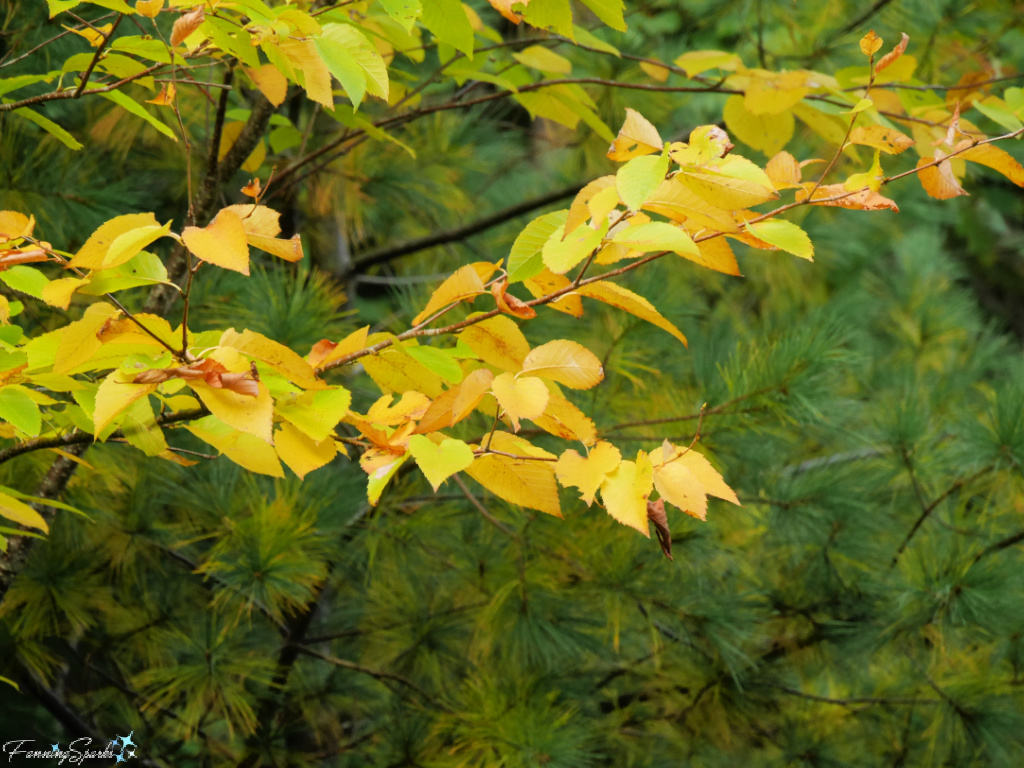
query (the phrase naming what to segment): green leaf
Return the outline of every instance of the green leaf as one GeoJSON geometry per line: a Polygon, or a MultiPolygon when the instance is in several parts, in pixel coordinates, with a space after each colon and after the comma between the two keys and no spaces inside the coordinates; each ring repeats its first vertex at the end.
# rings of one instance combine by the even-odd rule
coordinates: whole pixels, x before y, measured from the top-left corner
{"type": "Polygon", "coordinates": [[[556,33],[575,41],[574,35],[575,31],[572,21],[572,12],[569,0],[531,0],[527,6],[523,19],[532,26],[543,29],[550,29],[556,33]]]}
{"type": "Polygon", "coordinates": [[[624,8],[624,4],[623,0],[582,0],[583,4],[589,8],[598,18],[608,26],[620,32],[625,32],[627,29],[623,14],[624,8]]]}
{"type": "Polygon", "coordinates": [[[665,155],[647,155],[629,160],[621,167],[616,175],[616,185],[622,200],[631,210],[638,210],[658,188],[664,180],[669,166],[669,157],[665,155]]]}
{"type": "Polygon", "coordinates": [[[542,215],[530,223],[516,238],[507,261],[508,278],[510,283],[519,282],[534,277],[544,269],[543,259],[541,254],[545,244],[554,232],[565,225],[568,211],[563,210],[542,215]]]}
{"type": "Polygon", "coordinates": [[[813,246],[809,237],[804,230],[795,224],[786,220],[776,218],[756,223],[747,224],[745,228],[756,237],[771,245],[797,256],[813,261],[813,246]]]}
{"type": "Polygon", "coordinates": [[[421,22],[440,42],[449,44],[466,55],[469,59],[473,59],[474,33],[467,14],[459,0],[423,0],[423,10],[421,22]]]}
{"type": "Polygon", "coordinates": [[[411,31],[417,20],[423,13],[423,7],[418,0],[380,0],[381,4],[390,17],[403,27],[407,32],[411,31]]]}
{"type": "Polygon", "coordinates": [[[517,53],[513,53],[512,57],[525,66],[544,72],[559,74],[570,74],[572,69],[572,63],[567,59],[544,46],[534,45],[528,47],[517,53]]]}
{"type": "Polygon", "coordinates": [[[14,110],[13,114],[21,117],[33,123],[49,133],[59,140],[69,148],[76,151],[82,149],[83,145],[68,132],[56,123],[33,110],[26,107],[14,110]]]}
{"type": "Polygon", "coordinates": [[[159,131],[173,140],[177,142],[177,137],[171,129],[161,121],[151,114],[140,104],[122,92],[117,90],[99,94],[103,97],[122,107],[129,112],[141,118],[150,124],[159,131]]]}
{"type": "Polygon", "coordinates": [[[383,99],[387,99],[388,83],[386,67],[379,55],[366,38],[354,26],[334,23],[324,25],[322,37],[313,40],[328,69],[340,82],[353,104],[357,109],[367,91],[383,99]]]}
{"type": "Polygon", "coordinates": [[[549,239],[542,250],[543,263],[555,274],[563,274],[581,262],[593,251],[599,247],[609,228],[609,223],[607,219],[599,230],[594,230],[586,225],[580,226],[562,240],[563,228],[558,229],[549,239]]]}
{"type": "Polygon", "coordinates": [[[451,353],[451,351],[427,346],[405,346],[405,351],[416,360],[451,383],[456,384],[463,380],[463,372],[456,359],[451,353]]]}
{"type": "Polygon", "coordinates": [[[580,45],[588,47],[621,58],[621,53],[617,48],[599,38],[584,28],[574,25],[575,42],[580,45]]]}
{"type": "MultiPolygon", "coordinates": [[[[0,80],[0,97],[9,92],[40,82],[49,82],[53,79],[53,75],[24,75],[0,80]]],[[[90,60],[93,57],[89,55],[90,60]]]]}
{"type": "Polygon", "coordinates": [[[168,284],[166,269],[161,259],[153,253],[142,251],[127,262],[115,268],[92,273],[88,283],[77,291],[89,295],[101,295],[131,288],[145,286],[151,286],[157,283],[168,284]]]}
{"type": "Polygon", "coordinates": [[[42,291],[50,281],[37,269],[24,265],[16,265],[0,273],[0,279],[11,288],[42,300],[42,291]]]}
{"type": "Polygon", "coordinates": [[[24,433],[33,437],[38,436],[41,428],[41,416],[38,404],[33,401],[21,386],[11,385],[0,388],[0,418],[11,424],[24,433]]]}

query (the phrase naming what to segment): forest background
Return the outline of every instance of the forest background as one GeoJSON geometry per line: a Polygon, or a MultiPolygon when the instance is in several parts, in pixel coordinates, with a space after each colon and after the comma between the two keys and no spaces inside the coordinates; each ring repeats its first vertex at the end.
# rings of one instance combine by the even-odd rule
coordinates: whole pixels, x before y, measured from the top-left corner
{"type": "MultiPolygon", "coordinates": [[[[814,262],[734,244],[742,279],[674,258],[636,269],[627,281],[687,335],[690,348],[630,314],[589,301],[582,321],[543,307],[524,327],[532,342],[571,337],[598,354],[607,380],[576,399],[621,451],[695,440],[736,492],[742,507],[712,499],[705,522],[669,511],[673,555],[563,490],[563,520],[510,505],[471,482],[452,477],[436,494],[418,471],[397,472],[375,507],[366,502],[366,472],[342,457],[300,479],[255,475],[175,429],[185,467],[115,442],[90,447],[61,498],[75,510],[54,514],[47,537],[33,541],[0,603],[0,676],[0,738],[46,743],[133,733],[139,758],[153,765],[606,766],[784,766],[1017,765],[1024,750],[1021,471],[1024,454],[1024,257],[1024,195],[1012,180],[972,163],[963,184],[971,195],[935,201],[910,177],[883,188],[900,210],[800,209],[792,217],[816,244],[814,262]]],[[[477,48],[518,40],[489,54],[497,72],[435,73],[447,50],[424,31],[421,56],[395,57],[390,100],[415,116],[276,181],[268,177],[313,147],[390,109],[371,92],[358,113],[329,115],[294,84],[266,128],[261,150],[221,189],[224,205],[245,200],[236,190],[256,175],[289,236],[300,231],[306,258],[292,265],[255,258],[251,277],[206,268],[191,298],[192,329],[246,327],[303,352],[322,339],[340,340],[368,323],[375,331],[404,331],[444,278],[467,263],[503,259],[530,218],[565,207],[589,180],[618,170],[605,154],[629,107],[646,116],[667,141],[685,140],[696,125],[723,124],[741,154],[763,166],[777,148],[731,130],[725,100],[671,62],[690,51],[719,49],[765,70],[867,71],[859,40],[873,28],[890,48],[907,32],[916,66],[904,82],[995,135],[1018,130],[1022,100],[1010,87],[1024,57],[1021,7],[1016,3],[715,1],[630,3],[621,32],[576,5],[577,46],[474,2],[477,48]],[[574,114],[538,100],[501,98],[439,111],[430,106],[492,94],[518,63],[584,90],[574,114]]],[[[42,112],[87,146],[75,152],[50,128],[0,112],[0,209],[35,214],[40,236],[70,252],[113,216],[148,210],[180,223],[191,194],[182,144],[121,104],[96,98],[56,102],[42,112]]],[[[24,75],[19,56],[78,22],[37,2],[4,5],[0,77],[24,75]]],[[[0,292],[25,308],[13,320],[29,334],[57,328],[87,306],[76,299],[63,315],[5,281],[0,292]]],[[[43,450],[0,464],[0,483],[33,494],[55,456],[43,450]]],[[[200,76],[182,121],[203,136],[217,120],[218,82],[200,76]]],[[[252,82],[231,89],[222,129],[238,138],[260,99],[252,82]]],[[[788,149],[801,160],[834,155],[821,134],[797,119],[788,149]]],[[[43,49],[52,70],[90,46],[71,32],[43,49]]],[[[870,168],[872,152],[864,146],[838,157],[834,182],[870,168]]],[[[379,397],[364,371],[346,369],[340,380],[362,404],[379,397]]],[[[99,26],[108,9],[73,3],[69,12],[99,26]]],[[[178,119],[158,103],[142,108],[173,133],[178,119]]],[[[190,149],[198,168],[206,151],[198,141],[190,149]]],[[[167,35],[178,13],[159,19],[167,35]]],[[[1016,141],[998,145],[1020,159],[1016,141]]]]}

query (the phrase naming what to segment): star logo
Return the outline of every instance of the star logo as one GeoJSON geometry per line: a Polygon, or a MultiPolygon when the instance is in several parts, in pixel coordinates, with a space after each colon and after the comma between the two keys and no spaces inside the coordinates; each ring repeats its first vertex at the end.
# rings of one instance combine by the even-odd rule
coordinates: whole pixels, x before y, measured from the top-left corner
{"type": "Polygon", "coordinates": [[[117,739],[121,741],[121,751],[123,752],[126,747],[131,746],[137,746],[132,740],[133,731],[131,731],[127,737],[118,736],[117,739]]]}
{"type": "Polygon", "coordinates": [[[52,751],[55,752],[59,752],[59,743],[52,745],[52,751]]]}
{"type": "Polygon", "coordinates": [[[118,754],[114,756],[116,757],[116,762],[119,763],[125,761],[125,759],[122,754],[118,754]]]}

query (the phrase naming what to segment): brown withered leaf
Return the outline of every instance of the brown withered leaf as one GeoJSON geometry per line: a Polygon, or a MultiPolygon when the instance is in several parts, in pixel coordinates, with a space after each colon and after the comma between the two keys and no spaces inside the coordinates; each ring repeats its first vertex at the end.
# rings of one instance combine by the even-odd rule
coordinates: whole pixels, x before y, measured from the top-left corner
{"type": "Polygon", "coordinates": [[[508,283],[507,278],[493,284],[490,289],[498,307],[503,313],[509,314],[522,319],[530,319],[536,317],[536,311],[521,300],[511,294],[507,293],[508,283]]]}
{"type": "Polygon", "coordinates": [[[876,75],[896,61],[905,51],[909,42],[909,38],[906,33],[902,33],[902,39],[894,48],[891,52],[881,58],[875,68],[876,75]]]}
{"type": "Polygon", "coordinates": [[[191,11],[186,13],[176,20],[172,28],[170,43],[172,47],[176,46],[182,42],[192,34],[202,24],[205,19],[204,5],[198,5],[191,11]]]}
{"type": "MultiPolygon", "coordinates": [[[[868,188],[851,193],[842,184],[820,186],[815,190],[810,204],[866,211],[891,210],[899,213],[899,208],[895,202],[868,188]]],[[[808,193],[804,190],[799,190],[796,195],[796,200],[801,201],[806,199],[808,193]]]]}
{"type": "Polygon", "coordinates": [[[254,178],[240,190],[244,195],[258,199],[260,196],[262,191],[260,178],[254,178]]]}
{"type": "Polygon", "coordinates": [[[174,83],[165,83],[162,88],[161,92],[153,99],[145,101],[148,103],[160,106],[171,106],[174,102],[176,91],[174,83]]]}
{"type": "Polygon", "coordinates": [[[137,374],[132,381],[139,384],[160,383],[175,378],[186,380],[202,380],[212,388],[229,390],[245,396],[255,397],[259,396],[258,376],[253,365],[250,371],[240,372],[230,372],[220,363],[210,358],[190,365],[163,369],[150,369],[137,374]]]}
{"type": "Polygon", "coordinates": [[[671,551],[671,535],[664,506],[664,500],[660,498],[655,501],[647,501],[647,516],[649,521],[654,525],[658,542],[664,554],[669,560],[673,559],[671,551]]]}
{"type": "Polygon", "coordinates": [[[0,271],[4,271],[10,267],[20,264],[48,261],[50,258],[42,247],[31,247],[22,249],[17,248],[4,251],[2,257],[0,257],[0,271]]]}

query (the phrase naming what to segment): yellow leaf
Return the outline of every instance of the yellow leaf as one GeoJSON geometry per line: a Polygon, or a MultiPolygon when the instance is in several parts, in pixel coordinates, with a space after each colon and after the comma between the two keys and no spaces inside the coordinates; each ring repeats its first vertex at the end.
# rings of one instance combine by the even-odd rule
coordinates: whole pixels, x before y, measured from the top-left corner
{"type": "Polygon", "coordinates": [[[723,232],[738,232],[739,227],[734,216],[727,211],[712,205],[697,195],[686,186],[677,174],[664,182],[646,201],[642,208],[665,216],[677,222],[686,222],[690,232],[701,228],[723,232]]]}
{"type": "Polygon", "coordinates": [[[272,64],[264,64],[258,69],[246,68],[246,72],[260,91],[275,107],[279,107],[284,101],[287,94],[288,82],[284,75],[272,64]]]}
{"type": "Polygon", "coordinates": [[[122,215],[109,220],[99,227],[87,240],[70,262],[71,267],[90,269],[101,269],[105,259],[114,242],[123,235],[139,230],[148,230],[152,227],[160,228],[153,213],[149,213],[122,215]]]}
{"type": "Polygon", "coordinates": [[[662,65],[642,60],[639,64],[640,68],[650,77],[658,82],[666,82],[670,73],[669,69],[662,65]]]}
{"type": "Polygon", "coordinates": [[[860,41],[860,50],[867,56],[871,56],[881,48],[883,41],[872,29],[860,41]]]}
{"type": "Polygon", "coordinates": [[[274,238],[280,233],[281,229],[279,224],[280,214],[276,211],[266,206],[249,203],[228,206],[222,210],[233,212],[241,221],[247,237],[254,235],[270,238],[274,238]]]}
{"type": "Polygon", "coordinates": [[[813,262],[813,246],[807,234],[797,225],[785,220],[775,218],[756,223],[748,224],[745,228],[759,239],[775,247],[813,262]]]}
{"type": "Polygon", "coordinates": [[[197,437],[213,447],[233,462],[252,472],[282,478],[284,474],[273,446],[253,435],[233,429],[212,415],[184,425],[186,429],[197,437]]]}
{"type": "Polygon", "coordinates": [[[241,219],[232,211],[222,210],[206,228],[186,227],[182,235],[186,247],[197,257],[212,264],[248,275],[249,271],[249,255],[245,230],[241,219]]]}
{"type": "Polygon", "coordinates": [[[73,293],[90,282],[88,278],[61,278],[50,282],[42,288],[41,297],[49,305],[66,310],[70,303],[73,293]]]}
{"type": "Polygon", "coordinates": [[[148,18],[156,18],[159,13],[165,4],[165,0],[136,0],[135,9],[138,14],[148,18]]]}
{"type": "Polygon", "coordinates": [[[170,106],[174,104],[176,92],[176,88],[174,83],[165,83],[162,88],[160,93],[155,98],[145,102],[159,106],[170,106]]]}
{"type": "Polygon", "coordinates": [[[59,341],[53,363],[53,373],[60,374],[69,373],[92,358],[102,345],[97,333],[109,319],[118,314],[118,310],[107,303],[94,303],[87,308],[82,319],[69,324],[59,331],[59,341]]]}
{"type": "MultiPolygon", "coordinates": [[[[848,128],[848,121],[837,115],[827,114],[813,107],[808,103],[804,102],[795,106],[791,112],[828,143],[837,146],[842,144],[848,128]]],[[[781,144],[772,152],[765,152],[771,154],[781,148],[781,144]]]]}
{"type": "Polygon", "coordinates": [[[797,71],[764,77],[752,77],[749,85],[745,91],[743,103],[747,111],[756,116],[777,115],[785,112],[801,101],[811,90],[806,84],[808,75],[804,72],[797,71]]]}
{"type": "Polygon", "coordinates": [[[409,451],[435,492],[451,476],[470,467],[474,460],[473,450],[468,444],[460,440],[449,438],[444,440],[438,445],[423,435],[413,435],[409,441],[409,451]]]}
{"type": "Polygon", "coordinates": [[[239,333],[232,328],[225,331],[220,338],[220,346],[236,349],[248,358],[265,363],[289,380],[301,387],[308,389],[318,389],[325,388],[326,384],[317,378],[313,367],[305,360],[289,348],[249,329],[239,333]]]}
{"type": "Polygon", "coordinates": [[[654,221],[625,228],[615,234],[611,241],[630,247],[630,249],[646,253],[652,251],[671,251],[683,256],[695,256],[699,253],[696,245],[687,232],[666,222],[654,221]]]}
{"type": "Polygon", "coordinates": [[[639,450],[636,461],[622,461],[615,470],[606,476],[600,488],[601,497],[608,514],[619,522],[634,528],[649,538],[647,511],[647,501],[653,488],[653,465],[645,452],[639,450]]]}
{"type": "Polygon", "coordinates": [[[765,168],[766,173],[776,190],[798,186],[802,177],[801,168],[793,155],[785,151],[780,151],[771,158],[765,168]]]}
{"type": "MultiPolygon", "coordinates": [[[[583,187],[577,194],[569,210],[563,231],[563,238],[574,231],[581,225],[585,223],[594,215],[589,203],[597,194],[615,187],[615,176],[609,175],[592,181],[583,187]]],[[[615,207],[614,203],[605,213],[615,207]]],[[[616,193],[615,198],[617,203],[618,198],[616,193]]]]}
{"type": "Polygon", "coordinates": [[[491,6],[501,14],[505,18],[514,24],[518,25],[522,19],[521,13],[513,10],[513,6],[517,5],[528,6],[530,0],[488,0],[491,6]]]}
{"type": "Polygon", "coordinates": [[[409,457],[409,453],[397,454],[391,453],[381,455],[380,460],[369,466],[364,460],[368,455],[373,455],[370,450],[361,457],[360,464],[368,475],[367,497],[371,506],[376,506],[385,487],[409,457]]]}
{"type": "Polygon", "coordinates": [[[525,48],[517,53],[513,53],[512,57],[527,67],[544,72],[569,75],[573,69],[570,61],[545,47],[536,45],[525,48]]]}
{"type": "Polygon", "coordinates": [[[516,323],[506,316],[497,316],[468,327],[460,332],[460,338],[486,363],[513,373],[521,370],[525,359],[530,352],[530,346],[516,323]]]}
{"type": "Polygon", "coordinates": [[[706,520],[707,510],[707,500],[704,488],[695,475],[685,466],[677,461],[654,465],[654,485],[661,497],[682,511],[701,520],[706,520]]]}
{"type": "MultiPolygon", "coordinates": [[[[225,124],[222,129],[221,138],[218,153],[218,159],[222,160],[234,145],[246,124],[237,120],[225,124]]],[[[266,157],[266,148],[262,138],[240,167],[245,171],[256,173],[262,165],[266,157]]]]}
{"type": "Polygon", "coordinates": [[[1024,186],[1024,167],[1008,153],[993,144],[984,144],[967,149],[959,154],[959,158],[986,166],[995,170],[1006,177],[1017,186],[1024,186]]]}
{"type": "Polygon", "coordinates": [[[880,151],[876,150],[872,165],[868,171],[864,173],[854,174],[849,177],[843,185],[846,190],[851,192],[860,190],[866,188],[874,192],[878,192],[884,179],[884,173],[880,164],[880,151]]]}
{"type": "MultiPolygon", "coordinates": [[[[898,213],[899,209],[894,201],[868,188],[862,189],[853,193],[848,192],[843,184],[819,186],[815,191],[810,204],[866,211],[891,210],[898,213]]],[[[807,197],[808,189],[813,189],[814,185],[808,181],[796,194],[796,201],[804,201],[807,197]]]]}
{"type": "Polygon", "coordinates": [[[945,159],[946,154],[936,149],[934,158],[925,157],[920,159],[917,164],[919,170],[917,175],[923,188],[929,196],[938,199],[949,199],[954,197],[968,195],[954,175],[950,161],[945,159]],[[936,160],[942,160],[936,165],[930,165],[936,160]]]}
{"type": "Polygon", "coordinates": [[[771,156],[780,151],[792,138],[794,131],[794,122],[793,113],[790,109],[777,114],[756,115],[748,110],[742,96],[735,95],[726,100],[723,110],[723,115],[728,131],[749,146],[771,156]]]}
{"type": "Polygon", "coordinates": [[[330,73],[325,63],[320,56],[313,41],[309,39],[296,39],[289,37],[280,40],[277,46],[290,62],[294,66],[302,72],[303,78],[302,84],[310,99],[321,104],[327,109],[333,111],[334,107],[330,73]]]}
{"type": "Polygon", "coordinates": [[[595,299],[624,310],[666,331],[686,345],[687,341],[682,332],[673,324],[661,315],[655,307],[645,298],[613,282],[607,281],[598,281],[579,286],[578,290],[581,295],[595,299]]]}
{"type": "Polygon", "coordinates": [[[626,119],[616,138],[607,152],[607,158],[617,161],[624,161],[640,156],[662,151],[663,142],[656,128],[639,113],[630,108],[626,108],[626,119]]]}
{"type": "Polygon", "coordinates": [[[280,258],[293,263],[301,260],[304,255],[300,236],[296,234],[291,239],[276,239],[253,234],[249,234],[246,239],[250,245],[280,258]]]}
{"type": "Polygon", "coordinates": [[[273,401],[265,384],[258,383],[258,396],[254,397],[237,393],[231,390],[213,387],[201,380],[189,380],[188,384],[211,413],[223,423],[236,430],[256,436],[268,444],[272,442],[273,401]]]}
{"type": "Polygon", "coordinates": [[[683,54],[674,60],[675,65],[685,70],[688,78],[712,69],[720,69],[734,72],[741,63],[740,57],[735,53],[712,50],[706,51],[693,51],[683,54]]]}
{"type": "MultiPolygon", "coordinates": [[[[532,278],[523,281],[523,284],[536,299],[567,287],[572,283],[565,275],[558,275],[545,268],[532,278]]],[[[579,296],[574,293],[569,293],[546,305],[551,308],[578,318],[583,315],[582,301],[579,296]]]]}
{"type": "Polygon", "coordinates": [[[736,258],[727,240],[720,236],[698,242],[699,256],[687,258],[709,269],[733,276],[741,276],[736,258]]]}
{"type": "Polygon", "coordinates": [[[304,478],[306,474],[326,465],[337,455],[333,437],[328,437],[317,443],[291,424],[283,422],[274,433],[274,443],[278,456],[298,477],[304,478]]]}
{"type": "Polygon", "coordinates": [[[426,413],[431,404],[431,400],[421,393],[411,390],[403,393],[398,403],[392,406],[393,395],[387,394],[378,399],[370,408],[367,413],[367,417],[372,423],[388,426],[396,426],[412,419],[419,419],[426,413]]]}
{"type": "Polygon", "coordinates": [[[492,435],[487,447],[523,458],[514,458],[498,454],[481,454],[466,471],[468,475],[497,496],[510,503],[561,517],[557,486],[554,470],[554,456],[509,433],[499,431],[492,435]]]}
{"type": "Polygon", "coordinates": [[[112,30],[112,24],[107,24],[96,27],[90,27],[80,30],[64,25],[60,25],[66,30],[74,33],[87,40],[92,47],[99,47],[112,30]]]}
{"type": "Polygon", "coordinates": [[[594,386],[605,377],[600,361],[592,352],[574,341],[559,339],[536,347],[524,358],[522,374],[528,373],[546,378],[574,389],[588,389],[594,386]]]}
{"type": "Polygon", "coordinates": [[[432,295],[425,308],[413,320],[414,325],[418,325],[437,312],[451,304],[472,299],[485,292],[484,285],[475,268],[470,264],[459,269],[446,279],[432,295]]]}
{"type": "Polygon", "coordinates": [[[136,373],[130,373],[126,371],[115,370],[105,378],[96,391],[95,407],[92,415],[95,427],[95,434],[99,435],[121,412],[135,401],[157,390],[158,384],[141,384],[131,383],[136,373]]]}
{"type": "Polygon", "coordinates": [[[848,141],[852,144],[869,146],[878,150],[894,155],[902,152],[914,145],[914,140],[896,129],[876,124],[874,125],[854,127],[850,134],[848,141]]]}
{"type": "Polygon", "coordinates": [[[21,501],[4,493],[0,493],[0,517],[6,518],[24,526],[48,532],[48,526],[44,518],[33,508],[21,501]]]}
{"type": "Polygon", "coordinates": [[[575,487],[579,489],[581,499],[590,507],[598,489],[604,481],[605,477],[616,470],[621,462],[621,455],[618,449],[610,443],[602,441],[595,446],[586,457],[582,457],[574,450],[570,449],[563,452],[555,466],[556,477],[564,487],[575,487]]]}
{"type": "Polygon", "coordinates": [[[494,377],[493,373],[484,367],[469,373],[460,384],[449,389],[435,399],[421,419],[416,431],[418,433],[427,433],[452,426],[462,420],[477,406],[489,389],[494,377]]]}
{"type": "Polygon", "coordinates": [[[276,399],[274,407],[276,413],[303,432],[313,441],[318,443],[331,436],[337,424],[347,415],[351,400],[351,393],[343,387],[334,388],[281,396],[276,399]]]}
{"type": "Polygon", "coordinates": [[[779,197],[774,189],[770,179],[764,171],[745,158],[731,155],[724,158],[716,168],[704,168],[697,170],[682,170],[677,176],[692,192],[714,207],[729,211],[741,210],[779,197]]]}
{"type": "Polygon", "coordinates": [[[491,384],[491,390],[499,404],[512,421],[514,431],[518,433],[521,419],[533,420],[543,415],[549,398],[549,391],[541,379],[533,377],[516,377],[506,372],[494,378],[491,384]]]}
{"type": "Polygon", "coordinates": [[[699,480],[707,494],[739,506],[741,506],[736,494],[724,481],[720,473],[716,471],[706,457],[695,450],[674,445],[666,441],[663,447],[663,458],[665,462],[679,463],[686,467],[699,480]]]}
{"type": "Polygon", "coordinates": [[[533,420],[536,425],[551,434],[569,440],[578,441],[587,446],[593,445],[597,439],[597,432],[593,421],[572,403],[552,390],[544,415],[533,420]]]}
{"type": "Polygon", "coordinates": [[[392,346],[372,355],[360,359],[367,373],[382,390],[400,393],[410,390],[420,391],[431,398],[437,397],[444,389],[442,378],[411,356],[400,346],[392,346]]]}
{"type": "MultiPolygon", "coordinates": [[[[15,211],[6,211],[0,211],[0,243],[11,241],[30,235],[34,229],[35,221],[34,216],[30,217],[15,211]]],[[[155,216],[152,220],[155,222],[155,216]]]]}

